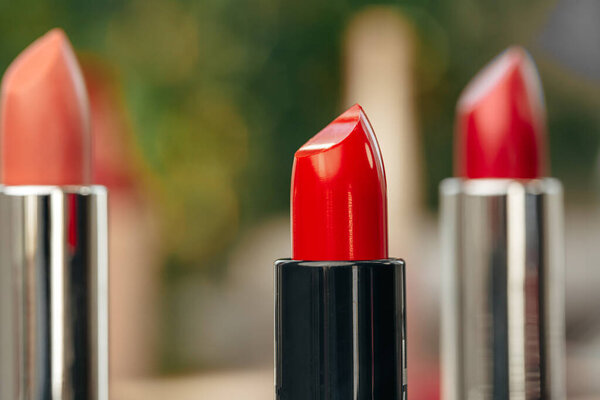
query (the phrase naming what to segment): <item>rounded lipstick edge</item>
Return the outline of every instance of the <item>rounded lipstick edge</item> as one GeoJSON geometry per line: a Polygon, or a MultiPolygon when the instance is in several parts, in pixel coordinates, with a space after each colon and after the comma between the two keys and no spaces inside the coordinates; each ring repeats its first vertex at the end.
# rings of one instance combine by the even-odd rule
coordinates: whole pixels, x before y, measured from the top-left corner
{"type": "Polygon", "coordinates": [[[504,51],[479,72],[464,89],[457,103],[455,131],[455,175],[466,179],[492,178],[535,179],[544,176],[547,172],[547,143],[545,119],[545,105],[539,75],[532,59],[524,48],[513,46],[504,51]]]}
{"type": "Polygon", "coordinates": [[[292,257],[296,260],[369,260],[388,258],[387,201],[385,173],[380,149],[367,116],[359,105],[355,105],[337,118],[300,148],[295,154],[292,175],[291,203],[292,241],[292,257]]]}
{"type": "Polygon", "coordinates": [[[59,29],[53,29],[35,41],[19,54],[7,69],[2,80],[0,108],[1,117],[0,134],[0,179],[4,185],[83,185],[91,183],[91,143],[89,106],[83,76],[72,47],[64,32],[59,29]]]}

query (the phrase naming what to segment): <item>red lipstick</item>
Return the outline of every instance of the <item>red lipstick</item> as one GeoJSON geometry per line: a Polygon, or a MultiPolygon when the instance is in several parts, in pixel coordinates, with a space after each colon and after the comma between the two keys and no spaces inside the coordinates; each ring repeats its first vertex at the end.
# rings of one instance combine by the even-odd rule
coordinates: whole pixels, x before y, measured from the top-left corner
{"type": "Polygon", "coordinates": [[[533,61],[524,49],[512,46],[499,56],[478,74],[465,89],[458,102],[456,124],[456,175],[470,179],[481,178],[501,178],[532,179],[542,177],[545,172],[546,139],[545,122],[545,108],[540,81],[533,61]]]}
{"type": "Polygon", "coordinates": [[[564,364],[564,270],[562,185],[555,179],[546,177],[546,146],[545,109],[540,80],[532,59],[523,48],[511,47],[490,63],[469,83],[458,101],[455,138],[456,178],[447,179],[440,185],[443,287],[442,304],[442,398],[446,400],[463,400],[476,393],[486,398],[521,399],[565,399],[564,364]]]}
{"type": "Polygon", "coordinates": [[[0,148],[1,182],[6,185],[81,185],[90,183],[90,161],[91,157],[88,102],[83,78],[73,50],[64,32],[59,29],[54,29],[34,42],[17,57],[7,70],[2,80],[1,103],[0,148]]]}
{"type": "Polygon", "coordinates": [[[295,154],[292,176],[291,198],[292,248],[293,258],[275,261],[276,400],[305,400],[359,398],[400,400],[406,397],[406,350],[404,261],[388,257],[386,181],[381,153],[372,128],[362,108],[356,104],[336,119],[301,147],[295,154]]]}
{"type": "Polygon", "coordinates": [[[7,294],[0,299],[0,341],[2,345],[0,398],[108,399],[108,304],[107,195],[105,187],[90,185],[90,165],[91,157],[88,101],[83,78],[73,50],[63,30],[54,29],[27,47],[8,68],[2,79],[0,109],[0,293],[7,294]]]}
{"type": "Polygon", "coordinates": [[[292,176],[291,203],[292,227],[292,255],[295,260],[367,260],[388,258],[386,181],[381,153],[371,126],[360,105],[354,105],[301,147],[295,154],[292,176]]]}

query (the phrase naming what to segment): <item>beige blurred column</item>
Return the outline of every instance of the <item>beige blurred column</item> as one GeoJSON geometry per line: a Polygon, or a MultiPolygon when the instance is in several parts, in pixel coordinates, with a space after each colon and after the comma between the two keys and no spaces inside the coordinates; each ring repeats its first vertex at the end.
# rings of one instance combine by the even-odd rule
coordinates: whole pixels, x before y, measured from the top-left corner
{"type": "Polygon", "coordinates": [[[154,375],[157,371],[159,320],[159,270],[161,258],[159,236],[159,230],[153,196],[146,190],[142,159],[137,150],[117,75],[110,64],[93,55],[81,58],[90,102],[93,143],[93,161],[94,181],[107,187],[109,191],[109,320],[111,383],[154,375]]]}
{"type": "Polygon", "coordinates": [[[345,41],[345,107],[357,103],[363,106],[375,130],[383,155],[388,187],[388,201],[390,244],[390,255],[411,258],[416,234],[413,228],[417,225],[421,207],[421,170],[422,166],[413,97],[415,46],[415,36],[411,26],[397,8],[389,7],[372,7],[358,14],[349,25],[345,41]]]}
{"type": "Polygon", "coordinates": [[[426,341],[427,336],[435,338],[435,333],[430,334],[435,325],[431,323],[433,311],[428,303],[428,289],[424,252],[435,251],[435,246],[422,228],[426,221],[422,204],[422,170],[423,166],[414,98],[415,89],[416,35],[411,25],[398,8],[378,6],[368,8],[358,14],[351,20],[346,33],[344,50],[345,84],[345,107],[358,102],[363,106],[375,131],[381,148],[385,166],[388,189],[390,256],[403,257],[407,262],[408,387],[412,398],[421,399],[436,398],[438,383],[437,349],[426,341]],[[420,244],[425,239],[428,246],[420,244]]]}
{"type": "Polygon", "coordinates": [[[112,382],[128,381],[135,378],[153,376],[157,372],[159,321],[160,310],[159,303],[159,260],[160,260],[157,222],[151,205],[146,202],[143,195],[137,195],[114,190],[109,197],[109,244],[110,252],[109,259],[110,265],[109,276],[110,294],[109,298],[110,326],[110,368],[112,382]]]}
{"type": "Polygon", "coordinates": [[[273,398],[273,369],[253,369],[251,370],[236,370],[213,372],[207,372],[201,375],[193,376],[134,380],[127,382],[120,382],[113,385],[113,392],[111,400],[249,400],[267,400],[273,398]]]}

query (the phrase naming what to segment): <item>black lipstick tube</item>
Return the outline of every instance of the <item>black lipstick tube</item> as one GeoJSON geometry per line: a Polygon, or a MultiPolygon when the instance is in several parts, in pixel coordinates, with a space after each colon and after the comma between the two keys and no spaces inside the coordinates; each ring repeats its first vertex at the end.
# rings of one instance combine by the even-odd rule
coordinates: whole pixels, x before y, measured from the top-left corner
{"type": "Polygon", "coordinates": [[[406,335],[405,296],[405,262],[399,259],[364,261],[299,261],[284,259],[275,261],[275,400],[332,400],[336,399],[371,400],[387,400],[406,399],[406,335]]]}

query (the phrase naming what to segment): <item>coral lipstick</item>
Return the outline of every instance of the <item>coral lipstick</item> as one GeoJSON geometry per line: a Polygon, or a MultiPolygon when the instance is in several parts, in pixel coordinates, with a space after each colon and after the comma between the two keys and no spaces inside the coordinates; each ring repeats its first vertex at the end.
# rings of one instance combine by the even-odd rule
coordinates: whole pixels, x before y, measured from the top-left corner
{"type": "Polygon", "coordinates": [[[0,106],[0,180],[0,327],[0,399],[25,398],[35,400],[89,399],[108,400],[107,195],[105,187],[90,185],[90,168],[91,156],[88,101],[83,79],[77,60],[70,43],[62,30],[54,29],[34,42],[20,54],[8,68],[3,78],[0,106]]]}
{"type": "Polygon", "coordinates": [[[388,257],[386,181],[383,162],[378,144],[368,119],[360,106],[355,105],[329,124],[296,152],[293,166],[291,196],[292,242],[293,258],[275,261],[275,347],[276,371],[275,398],[279,400],[331,400],[345,398],[383,400],[406,399],[406,350],[404,261],[388,257]]]}
{"type": "Polygon", "coordinates": [[[90,183],[90,145],[89,108],[83,78],[74,53],[68,40],[62,30],[54,29],[32,44],[9,66],[2,80],[0,130],[0,179],[3,184],[10,185],[81,185],[90,183]]]}
{"type": "Polygon", "coordinates": [[[458,101],[456,123],[456,175],[471,179],[480,178],[503,178],[534,179],[544,175],[546,147],[545,114],[543,95],[537,72],[529,56],[522,48],[512,46],[476,76],[466,88],[458,101]]]}
{"type": "Polygon", "coordinates": [[[512,46],[490,63],[469,83],[458,101],[455,131],[455,178],[445,180],[440,186],[443,269],[442,321],[442,395],[445,400],[460,400],[471,397],[513,399],[564,399],[564,271],[562,186],[556,179],[546,177],[546,148],[545,109],[540,80],[533,61],[524,49],[512,46]]]}
{"type": "Polygon", "coordinates": [[[332,122],[300,148],[295,155],[292,177],[291,202],[292,226],[292,255],[295,260],[367,260],[388,258],[386,181],[381,153],[369,121],[359,105],[355,105],[332,122]]]}

